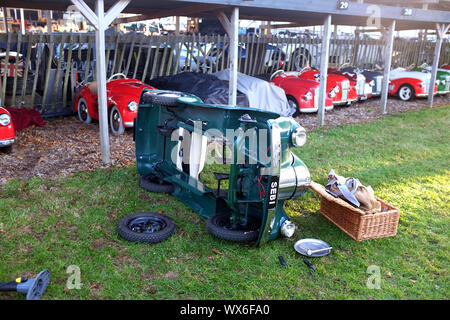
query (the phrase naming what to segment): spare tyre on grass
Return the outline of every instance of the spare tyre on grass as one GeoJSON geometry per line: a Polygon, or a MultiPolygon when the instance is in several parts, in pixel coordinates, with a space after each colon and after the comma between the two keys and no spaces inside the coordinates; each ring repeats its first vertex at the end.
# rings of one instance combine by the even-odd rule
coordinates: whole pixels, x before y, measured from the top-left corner
{"type": "Polygon", "coordinates": [[[158,243],[164,241],[172,235],[175,229],[175,224],[170,218],[165,215],[152,212],[141,212],[129,215],[121,219],[118,224],[118,232],[120,236],[129,241],[147,243],[158,243]]]}

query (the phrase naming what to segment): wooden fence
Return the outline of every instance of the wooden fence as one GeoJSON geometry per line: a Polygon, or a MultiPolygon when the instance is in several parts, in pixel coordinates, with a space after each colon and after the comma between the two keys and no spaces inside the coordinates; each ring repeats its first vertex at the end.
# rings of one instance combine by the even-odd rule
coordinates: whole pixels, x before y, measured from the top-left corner
{"type": "MultiPolygon", "coordinates": [[[[78,88],[86,82],[95,80],[95,35],[85,33],[39,34],[25,35],[10,33],[0,35],[0,44],[9,60],[2,65],[3,75],[0,80],[2,102],[9,106],[35,107],[45,116],[59,115],[71,113],[72,104],[78,88]],[[20,52],[22,56],[10,56],[14,52],[20,52]]],[[[172,75],[184,71],[211,73],[228,68],[229,37],[225,36],[189,35],[146,36],[139,34],[117,35],[106,35],[106,63],[107,77],[118,72],[149,83],[155,77],[172,75]]],[[[252,76],[272,73],[280,68],[286,71],[299,70],[307,64],[315,67],[319,67],[321,39],[243,36],[239,36],[238,61],[238,71],[252,76]]],[[[373,68],[377,65],[382,66],[383,62],[384,43],[380,40],[368,39],[332,39],[330,50],[330,64],[339,66],[347,63],[362,68],[373,68]]],[[[404,67],[425,62],[431,64],[434,50],[434,42],[395,39],[392,65],[404,67]]],[[[440,64],[450,63],[450,43],[444,42],[441,53],[440,64]]]]}

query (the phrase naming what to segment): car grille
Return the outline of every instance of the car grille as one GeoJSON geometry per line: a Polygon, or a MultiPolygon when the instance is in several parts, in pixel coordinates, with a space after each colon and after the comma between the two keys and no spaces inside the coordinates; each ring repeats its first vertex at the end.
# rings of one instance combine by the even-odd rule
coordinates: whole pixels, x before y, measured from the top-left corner
{"type": "Polygon", "coordinates": [[[382,81],[383,77],[381,76],[377,76],[376,79],[376,88],[375,92],[377,93],[381,93],[382,87],[382,81]]]}
{"type": "Polygon", "coordinates": [[[425,93],[429,93],[430,80],[428,78],[426,81],[425,79],[425,84],[424,91],[425,93]]]}
{"type": "Polygon", "coordinates": [[[365,85],[365,79],[361,79],[363,80],[359,80],[358,83],[359,92],[357,92],[361,95],[364,95],[366,90],[365,85]]]}
{"type": "Polygon", "coordinates": [[[316,88],[314,92],[314,107],[317,108],[318,108],[319,102],[319,88],[316,88]]]}
{"type": "Polygon", "coordinates": [[[342,95],[342,99],[340,100],[344,101],[347,100],[348,96],[349,88],[350,86],[349,81],[344,81],[341,83],[342,95]]]}

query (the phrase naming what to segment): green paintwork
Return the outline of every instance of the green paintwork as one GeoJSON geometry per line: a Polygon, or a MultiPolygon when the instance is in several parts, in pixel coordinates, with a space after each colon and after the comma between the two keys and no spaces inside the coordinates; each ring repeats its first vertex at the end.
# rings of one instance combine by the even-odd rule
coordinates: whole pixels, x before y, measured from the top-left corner
{"type": "MultiPolygon", "coordinates": [[[[142,94],[138,109],[135,131],[135,139],[137,166],[140,175],[152,173],[173,184],[175,188],[173,195],[190,207],[203,217],[207,218],[219,213],[231,213],[233,221],[245,224],[249,215],[254,216],[261,220],[261,226],[257,244],[264,240],[272,240],[280,236],[280,226],[288,217],[283,209],[284,199],[279,200],[275,208],[268,209],[269,191],[271,178],[279,179],[280,168],[284,168],[294,165],[303,167],[307,170],[305,164],[291,153],[291,133],[300,126],[292,119],[281,117],[278,114],[257,109],[204,104],[199,98],[191,95],[184,97],[178,98],[176,106],[169,107],[151,103],[145,97],[146,89],[142,94]],[[234,162],[230,164],[228,193],[225,197],[217,196],[213,189],[206,186],[200,181],[177,169],[176,163],[171,160],[172,150],[177,150],[178,140],[166,137],[157,132],[156,128],[165,124],[171,131],[182,127],[194,132],[194,121],[202,121],[201,134],[208,135],[211,129],[217,129],[226,134],[227,129],[236,130],[241,129],[232,137],[234,153],[234,162]],[[280,161],[277,165],[278,173],[271,171],[272,165],[261,159],[259,153],[252,156],[249,152],[249,142],[250,136],[257,138],[263,129],[268,131],[267,146],[271,145],[272,130],[276,127],[279,134],[281,145],[280,161]],[[237,164],[238,151],[245,155],[245,164],[237,164]],[[247,113],[254,122],[243,122],[238,119],[247,113]],[[258,183],[266,189],[266,197],[261,198],[258,183]],[[275,216],[274,226],[271,231],[266,227],[275,216]]],[[[272,150],[268,149],[268,157],[272,157],[272,150]]]]}
{"type": "MultiPolygon", "coordinates": [[[[437,93],[440,94],[445,94],[450,92],[450,70],[444,69],[439,68],[437,71],[436,80],[440,80],[437,89],[437,93]]],[[[424,67],[420,66],[414,68],[413,71],[426,72],[430,72],[430,68],[428,67],[424,67]]]]}

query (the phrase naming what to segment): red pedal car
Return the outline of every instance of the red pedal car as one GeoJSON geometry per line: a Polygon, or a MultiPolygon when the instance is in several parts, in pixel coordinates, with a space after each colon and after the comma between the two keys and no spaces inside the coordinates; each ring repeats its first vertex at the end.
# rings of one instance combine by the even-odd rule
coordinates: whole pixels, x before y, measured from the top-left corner
{"type": "MultiPolygon", "coordinates": [[[[391,70],[390,74],[389,91],[389,95],[397,95],[400,99],[404,101],[408,101],[416,97],[427,97],[429,94],[429,87],[431,79],[431,73],[427,73],[416,71],[410,71],[409,69],[401,68],[398,68],[391,70]]],[[[437,93],[437,84],[435,79],[435,85],[433,94],[437,93]]]]}
{"type": "MultiPolygon", "coordinates": [[[[154,88],[138,80],[134,79],[128,78],[122,73],[118,73],[111,76],[107,82],[107,92],[108,114],[110,127],[113,134],[122,135],[126,127],[133,127],[137,112],[138,105],[141,93],[144,88],[154,90],[154,88]],[[114,79],[120,77],[122,79],[114,79]]],[[[93,81],[83,86],[77,95],[74,104],[74,112],[77,113],[80,120],[86,123],[91,123],[92,119],[99,120],[99,114],[97,96],[97,82],[93,81]]]]}
{"type": "MultiPolygon", "coordinates": [[[[296,112],[294,115],[300,113],[310,113],[318,111],[319,89],[320,84],[318,82],[299,78],[299,72],[294,71],[290,72],[284,72],[283,70],[279,70],[271,75],[271,83],[273,83],[277,86],[282,88],[285,92],[288,102],[292,108],[295,108],[296,112]]],[[[326,97],[325,104],[325,110],[327,111],[333,109],[333,101],[328,97],[326,97]]]]}
{"type": "MultiPolygon", "coordinates": [[[[353,102],[357,100],[357,93],[355,89],[356,83],[352,81],[341,75],[337,74],[330,73],[327,77],[327,83],[326,87],[327,89],[328,95],[331,99],[334,105],[349,105],[353,102]]],[[[320,71],[316,69],[312,68],[306,68],[299,72],[300,73],[298,77],[302,79],[314,80],[315,81],[320,82],[320,71]]]]}
{"type": "Polygon", "coordinates": [[[13,124],[11,120],[11,116],[9,112],[4,108],[0,106],[0,151],[2,151],[6,153],[8,153],[12,150],[12,146],[15,140],[15,134],[13,124]]]}
{"type": "Polygon", "coordinates": [[[376,83],[367,79],[363,74],[355,72],[351,72],[347,70],[338,69],[338,68],[333,67],[328,69],[328,74],[336,74],[341,75],[345,77],[351,81],[355,83],[355,89],[357,93],[357,100],[366,100],[372,97],[372,88],[376,83]]]}

